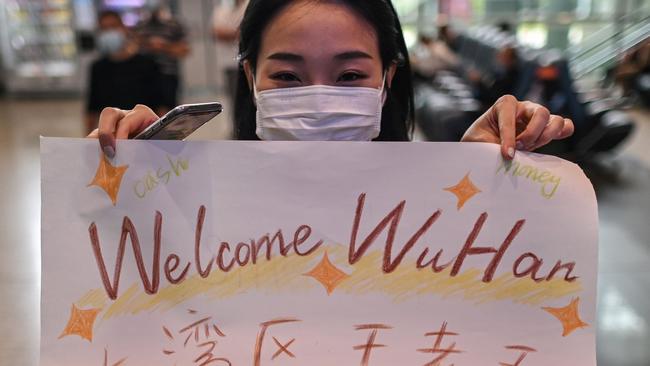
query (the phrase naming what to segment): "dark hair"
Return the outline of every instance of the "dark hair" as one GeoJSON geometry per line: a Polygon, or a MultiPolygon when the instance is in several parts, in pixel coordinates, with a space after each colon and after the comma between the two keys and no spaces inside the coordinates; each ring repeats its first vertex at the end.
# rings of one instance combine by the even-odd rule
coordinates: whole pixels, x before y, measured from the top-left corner
{"type": "Polygon", "coordinates": [[[511,23],[507,21],[503,20],[503,21],[498,22],[496,26],[501,32],[510,33],[512,32],[513,28],[511,23]]]}
{"type": "Polygon", "coordinates": [[[98,22],[100,22],[104,19],[106,18],[113,17],[119,20],[120,24],[124,25],[122,18],[119,12],[112,10],[107,9],[100,11],[97,18],[98,22]]]}
{"type": "Polygon", "coordinates": [[[510,59],[511,65],[513,67],[517,67],[519,62],[519,54],[515,45],[509,44],[507,44],[503,46],[502,47],[498,52],[502,52],[506,57],[510,59]]]}
{"type": "MultiPolygon", "coordinates": [[[[391,84],[391,88],[387,90],[387,98],[382,111],[381,130],[377,140],[382,141],[406,141],[410,139],[413,129],[413,90],[410,64],[401,26],[396,12],[390,0],[339,0],[354,10],[373,26],[377,34],[383,67],[387,69],[394,62],[399,65],[391,84]]],[[[263,31],[274,17],[293,0],[251,0],[245,12],[240,28],[239,57],[240,61],[235,108],[235,138],[242,140],[256,140],[256,109],[242,65],[243,60],[247,60],[255,70],[263,31]]]]}

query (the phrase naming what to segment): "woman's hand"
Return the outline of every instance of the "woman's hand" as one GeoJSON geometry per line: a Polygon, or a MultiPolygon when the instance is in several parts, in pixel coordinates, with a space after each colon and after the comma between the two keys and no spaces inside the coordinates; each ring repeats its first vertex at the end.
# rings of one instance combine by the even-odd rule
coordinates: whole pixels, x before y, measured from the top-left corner
{"type": "Polygon", "coordinates": [[[149,107],[142,105],[137,105],[131,110],[125,110],[109,107],[102,110],[99,120],[99,127],[89,134],[87,138],[98,138],[101,147],[105,155],[110,158],[114,157],[116,149],[116,139],[127,139],[135,136],[160,118],[149,107]]]}
{"type": "Polygon", "coordinates": [[[572,135],[574,130],[574,126],[571,120],[550,113],[545,107],[528,101],[520,102],[510,94],[502,97],[484,114],[475,121],[466,132],[461,141],[466,142],[484,142],[500,144],[503,157],[508,160],[513,158],[516,150],[532,151],[557,139],[563,139],[572,135]]]}

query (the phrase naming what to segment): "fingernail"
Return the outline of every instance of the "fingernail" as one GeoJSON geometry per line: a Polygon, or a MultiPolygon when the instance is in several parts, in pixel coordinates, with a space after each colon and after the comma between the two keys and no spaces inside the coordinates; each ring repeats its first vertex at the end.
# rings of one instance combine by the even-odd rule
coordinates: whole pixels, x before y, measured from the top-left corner
{"type": "Polygon", "coordinates": [[[112,158],[115,156],[115,151],[113,147],[109,146],[105,146],[103,149],[104,154],[109,158],[113,159],[112,158]]]}
{"type": "Polygon", "coordinates": [[[507,151],[508,154],[510,158],[514,158],[515,154],[515,149],[513,147],[509,147],[507,151]]]}
{"type": "Polygon", "coordinates": [[[517,141],[516,144],[516,149],[518,150],[522,150],[524,149],[524,145],[521,141],[517,141]]]}

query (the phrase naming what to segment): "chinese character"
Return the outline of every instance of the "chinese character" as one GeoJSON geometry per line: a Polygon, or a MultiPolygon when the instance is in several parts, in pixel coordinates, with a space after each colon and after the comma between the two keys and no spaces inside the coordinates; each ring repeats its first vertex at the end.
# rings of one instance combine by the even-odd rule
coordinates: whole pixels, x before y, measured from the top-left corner
{"type": "Polygon", "coordinates": [[[447,322],[443,322],[441,329],[437,332],[426,333],[425,336],[436,336],[434,343],[432,348],[422,349],[416,350],[419,352],[426,353],[430,353],[433,355],[437,355],[433,360],[425,364],[425,366],[442,366],[442,361],[446,359],[449,355],[453,354],[462,353],[463,351],[456,349],[456,342],[452,343],[448,348],[441,348],[441,344],[444,336],[458,336],[458,333],[450,332],[446,331],[447,327],[447,322]]]}
{"type": "MultiPolygon", "coordinates": [[[[104,359],[103,366],[109,366],[109,362],[108,351],[106,348],[104,354],[104,359]]],[[[126,363],[127,358],[124,358],[110,365],[111,366],[120,366],[126,363]]]]}
{"type": "MultiPolygon", "coordinates": [[[[186,326],[179,330],[177,334],[186,336],[182,347],[186,349],[190,348],[192,352],[196,351],[200,352],[198,357],[192,360],[193,364],[200,366],[216,365],[218,364],[231,366],[230,361],[226,358],[215,357],[214,352],[218,343],[215,338],[225,338],[226,336],[216,324],[210,324],[212,317],[205,317],[186,326]],[[194,342],[188,347],[188,345],[193,338],[194,342]]],[[[174,333],[164,326],[162,328],[164,333],[170,341],[175,341],[174,333]]],[[[177,350],[163,349],[163,353],[169,356],[177,354],[177,350]]],[[[195,314],[195,311],[189,310],[189,314],[195,314]]]]}
{"type": "Polygon", "coordinates": [[[361,362],[361,366],[368,366],[371,352],[373,348],[387,347],[386,345],[380,344],[376,344],[375,341],[379,329],[392,329],[392,327],[387,325],[381,324],[363,324],[355,326],[355,330],[371,330],[371,332],[366,343],[366,344],[355,346],[352,348],[355,350],[364,350],[361,362]]]}
{"type": "MultiPolygon", "coordinates": [[[[261,366],[261,355],[266,333],[269,327],[276,325],[296,322],[300,322],[300,320],[287,318],[288,319],[277,319],[261,323],[255,346],[254,361],[254,366],[261,366]]],[[[277,349],[271,359],[273,360],[284,353],[288,357],[295,358],[295,355],[288,348],[295,342],[295,337],[285,343],[280,342],[276,337],[272,337],[277,348],[277,349]]]]}
{"type": "Polygon", "coordinates": [[[520,351],[521,353],[519,357],[515,362],[514,364],[505,363],[501,362],[500,365],[503,366],[520,366],[525,358],[529,352],[536,352],[536,350],[532,348],[526,346],[518,345],[513,345],[509,346],[505,346],[506,349],[520,351]]]}
{"type": "Polygon", "coordinates": [[[213,353],[216,347],[217,343],[216,341],[209,341],[197,345],[197,348],[203,348],[206,350],[192,362],[200,366],[204,366],[216,364],[218,361],[225,365],[232,366],[229,360],[225,358],[217,358],[213,353]]]}

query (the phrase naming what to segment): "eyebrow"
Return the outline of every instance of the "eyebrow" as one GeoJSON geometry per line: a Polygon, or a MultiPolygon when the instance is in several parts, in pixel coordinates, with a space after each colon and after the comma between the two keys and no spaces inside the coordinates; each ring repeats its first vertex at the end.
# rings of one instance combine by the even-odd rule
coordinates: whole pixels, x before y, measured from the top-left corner
{"type": "Polygon", "coordinates": [[[336,59],[343,60],[360,59],[358,58],[372,59],[373,57],[367,53],[366,53],[362,51],[347,51],[349,52],[344,52],[340,54],[337,54],[334,58],[336,59]]]}
{"type": "MultiPolygon", "coordinates": [[[[270,55],[266,59],[274,60],[294,62],[304,62],[304,57],[300,55],[292,53],[286,52],[279,52],[270,55]]],[[[356,51],[349,51],[338,54],[334,56],[334,59],[340,60],[344,60],[361,59],[359,58],[368,59],[373,59],[373,57],[367,53],[358,50],[356,51]]]]}
{"type": "Polygon", "coordinates": [[[280,52],[278,53],[274,53],[267,57],[267,59],[273,60],[288,61],[296,62],[300,62],[305,61],[303,57],[297,54],[290,53],[284,52],[280,52]]]}

